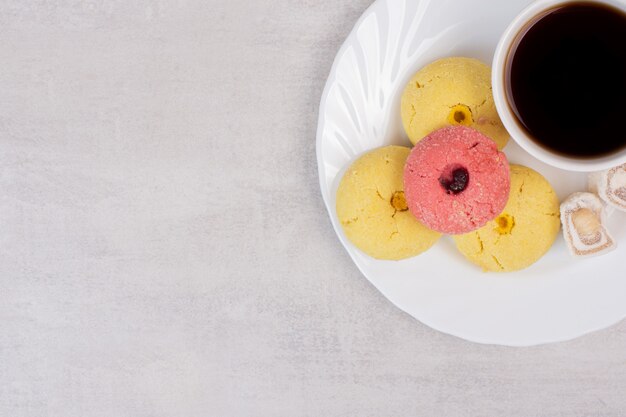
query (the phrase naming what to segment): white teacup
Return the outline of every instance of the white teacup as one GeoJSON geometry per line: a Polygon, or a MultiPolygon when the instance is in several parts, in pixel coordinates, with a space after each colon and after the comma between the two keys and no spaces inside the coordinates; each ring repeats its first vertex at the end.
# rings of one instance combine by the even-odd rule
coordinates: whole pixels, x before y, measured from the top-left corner
{"type": "MultiPolygon", "coordinates": [[[[537,144],[521,126],[509,103],[505,81],[505,74],[507,67],[508,56],[519,33],[535,19],[543,15],[543,13],[556,7],[570,3],[581,3],[574,0],[537,0],[521,12],[510,24],[501,37],[496,49],[492,66],[492,80],[494,101],[501,120],[513,139],[525,150],[534,157],[548,164],[565,170],[587,172],[604,170],[621,164],[626,163],[626,148],[602,157],[581,159],[567,156],[553,152],[537,144]]],[[[593,0],[593,2],[608,5],[626,11],[626,0],[593,0]]]]}

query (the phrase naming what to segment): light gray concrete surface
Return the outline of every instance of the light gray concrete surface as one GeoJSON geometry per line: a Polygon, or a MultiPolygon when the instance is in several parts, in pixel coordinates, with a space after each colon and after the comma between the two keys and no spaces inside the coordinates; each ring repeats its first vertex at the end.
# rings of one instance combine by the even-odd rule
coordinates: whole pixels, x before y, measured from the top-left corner
{"type": "Polygon", "coordinates": [[[81,416],[183,417],[278,416],[626,416],[626,323],[567,343],[520,349],[476,345],[429,329],[392,306],[357,271],[333,233],[319,193],[314,146],[318,103],[334,54],[370,0],[268,1],[137,0],[43,1],[3,0],[0,4],[0,392],[0,417],[81,416]]]}

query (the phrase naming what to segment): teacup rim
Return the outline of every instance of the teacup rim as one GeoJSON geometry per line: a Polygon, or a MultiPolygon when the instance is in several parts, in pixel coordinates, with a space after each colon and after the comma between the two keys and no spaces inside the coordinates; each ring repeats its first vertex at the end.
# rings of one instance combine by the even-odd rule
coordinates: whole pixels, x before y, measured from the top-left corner
{"type": "Polygon", "coordinates": [[[602,171],[626,163],[626,148],[612,154],[595,158],[578,158],[565,156],[549,150],[536,143],[520,125],[507,99],[505,80],[505,69],[509,52],[520,31],[530,22],[544,13],[559,6],[574,3],[595,3],[604,4],[618,8],[626,12],[626,1],[613,0],[536,0],[520,12],[511,22],[502,34],[496,48],[492,64],[492,81],[493,95],[496,108],[502,122],[513,140],[521,147],[535,158],[549,165],[565,170],[583,172],[602,171]]]}

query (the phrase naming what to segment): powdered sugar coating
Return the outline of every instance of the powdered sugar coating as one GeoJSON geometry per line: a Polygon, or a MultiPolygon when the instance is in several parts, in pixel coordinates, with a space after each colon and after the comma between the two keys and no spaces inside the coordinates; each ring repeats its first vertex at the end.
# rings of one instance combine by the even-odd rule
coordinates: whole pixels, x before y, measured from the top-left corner
{"type": "Polygon", "coordinates": [[[414,216],[430,229],[446,234],[463,234],[481,227],[501,213],[505,206],[509,195],[510,183],[508,162],[504,153],[498,151],[495,142],[476,130],[463,126],[450,126],[435,131],[416,144],[407,160],[404,171],[404,190],[409,209],[414,216]],[[469,180],[466,188],[458,194],[449,194],[440,182],[440,177],[452,167],[463,167],[469,172],[469,180]]]}

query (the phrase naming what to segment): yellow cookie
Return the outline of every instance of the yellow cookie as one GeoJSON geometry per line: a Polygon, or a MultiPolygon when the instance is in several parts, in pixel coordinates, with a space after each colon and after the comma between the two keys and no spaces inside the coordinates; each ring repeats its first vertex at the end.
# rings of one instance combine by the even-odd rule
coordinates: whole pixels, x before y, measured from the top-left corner
{"type": "Polygon", "coordinates": [[[403,172],[405,162],[410,152],[409,148],[398,146],[386,146],[367,153],[354,162],[347,170],[339,185],[336,196],[336,207],[338,218],[347,237],[355,246],[370,256],[378,259],[397,260],[415,256],[429,249],[439,238],[440,234],[423,226],[408,210],[403,191],[403,172]]]}
{"type": "Polygon", "coordinates": [[[526,268],[538,260],[550,249],[558,234],[560,226],[559,209],[559,201],[552,187],[542,175],[527,167],[511,164],[510,171],[511,185],[509,199],[502,213],[483,227],[468,234],[453,236],[457,247],[468,260],[482,267],[485,271],[508,272],[526,268]]]}
{"type": "Polygon", "coordinates": [[[404,128],[412,143],[416,143],[434,130],[450,125],[463,125],[472,127],[495,141],[501,150],[506,144],[510,137],[501,122],[496,110],[492,93],[490,67],[475,58],[451,57],[438,60],[424,67],[413,76],[404,90],[401,102],[401,115],[404,128]]]}

